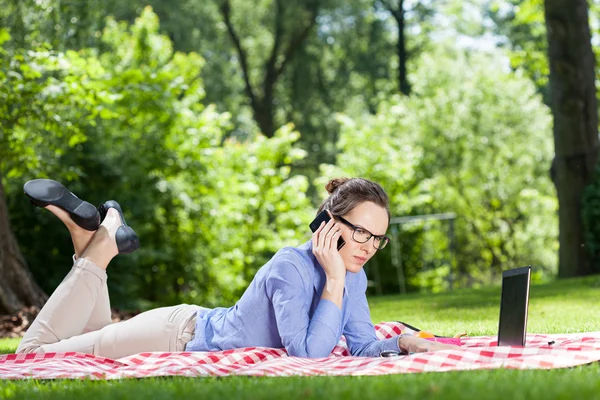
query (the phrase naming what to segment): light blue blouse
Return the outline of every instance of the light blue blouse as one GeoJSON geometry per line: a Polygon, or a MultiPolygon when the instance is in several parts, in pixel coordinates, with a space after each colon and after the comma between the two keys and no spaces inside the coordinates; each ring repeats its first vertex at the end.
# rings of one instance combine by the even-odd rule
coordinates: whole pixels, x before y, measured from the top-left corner
{"type": "Polygon", "coordinates": [[[333,302],[321,298],[326,279],[324,271],[312,253],[312,241],[308,242],[297,248],[289,247],[281,249],[260,269],[238,302],[230,308],[200,309],[197,318],[195,336],[186,346],[186,351],[216,351],[237,348],[260,346],[275,348],[285,348],[290,356],[309,357],[328,357],[343,333],[346,338],[351,355],[377,357],[383,349],[399,351],[396,337],[377,341],[366,297],[367,279],[364,270],[357,273],[347,272],[341,311],[333,302]]]}

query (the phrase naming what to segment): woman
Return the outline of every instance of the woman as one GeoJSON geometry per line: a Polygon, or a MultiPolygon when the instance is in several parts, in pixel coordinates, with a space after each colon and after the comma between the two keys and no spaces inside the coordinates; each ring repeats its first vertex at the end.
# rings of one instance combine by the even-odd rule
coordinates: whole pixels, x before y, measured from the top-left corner
{"type": "Polygon", "coordinates": [[[24,190],[34,204],[48,209],[62,220],[70,231],[75,250],[73,268],[51,296],[27,332],[18,348],[17,353],[78,351],[116,359],[141,352],[194,351],[212,351],[255,346],[285,348],[290,356],[311,357],[327,357],[344,334],[351,354],[355,356],[378,356],[386,350],[408,353],[457,348],[408,335],[382,340],[376,339],[365,294],[367,281],[363,265],[390,241],[385,235],[390,219],[387,195],[377,183],[358,178],[332,180],[325,186],[330,195],[319,208],[319,212],[326,209],[334,217],[319,226],[308,242],[296,248],[288,247],[281,249],[260,269],[239,301],[233,307],[209,309],[186,304],[149,310],[123,322],[111,323],[106,270],[110,262],[117,254],[134,251],[139,245],[134,231],[126,225],[119,206],[115,201],[103,203],[97,216],[92,205],[79,199],[56,181],[36,180],[26,183],[24,190]],[[338,240],[341,236],[346,244],[338,250],[338,240]]]}

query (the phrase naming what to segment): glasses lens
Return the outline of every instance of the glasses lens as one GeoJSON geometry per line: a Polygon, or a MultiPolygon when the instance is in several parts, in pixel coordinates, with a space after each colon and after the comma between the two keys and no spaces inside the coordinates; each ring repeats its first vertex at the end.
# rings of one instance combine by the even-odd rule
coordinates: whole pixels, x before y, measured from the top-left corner
{"type": "Polygon", "coordinates": [[[370,233],[362,229],[358,228],[354,230],[353,235],[353,239],[358,242],[360,243],[364,243],[368,241],[370,239],[371,235],[370,233]]]}
{"type": "Polygon", "coordinates": [[[375,238],[375,247],[379,250],[385,248],[389,241],[389,240],[386,236],[385,238],[379,239],[380,238],[375,238]]]}

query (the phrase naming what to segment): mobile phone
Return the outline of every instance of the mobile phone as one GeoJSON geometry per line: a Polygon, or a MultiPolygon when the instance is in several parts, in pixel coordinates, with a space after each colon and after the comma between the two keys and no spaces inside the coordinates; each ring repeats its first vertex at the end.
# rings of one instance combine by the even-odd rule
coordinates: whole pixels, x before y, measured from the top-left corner
{"type": "MultiPolygon", "coordinates": [[[[328,210],[323,210],[323,211],[319,213],[316,217],[309,225],[310,228],[312,232],[314,232],[318,229],[322,222],[323,222],[327,223],[331,218],[328,212],[328,210]]],[[[340,250],[345,244],[345,242],[341,236],[338,238],[337,250],[340,250]]]]}

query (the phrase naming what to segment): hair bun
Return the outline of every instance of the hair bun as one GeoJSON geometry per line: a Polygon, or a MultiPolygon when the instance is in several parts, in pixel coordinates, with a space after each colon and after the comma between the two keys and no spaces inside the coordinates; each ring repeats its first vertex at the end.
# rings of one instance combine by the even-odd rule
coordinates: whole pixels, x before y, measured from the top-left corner
{"type": "Polygon", "coordinates": [[[331,180],[325,185],[325,187],[329,194],[332,194],[337,188],[341,186],[345,183],[351,179],[349,178],[335,178],[331,180]]]}

